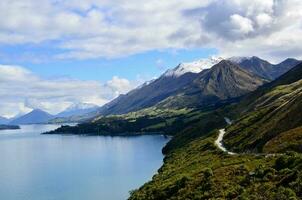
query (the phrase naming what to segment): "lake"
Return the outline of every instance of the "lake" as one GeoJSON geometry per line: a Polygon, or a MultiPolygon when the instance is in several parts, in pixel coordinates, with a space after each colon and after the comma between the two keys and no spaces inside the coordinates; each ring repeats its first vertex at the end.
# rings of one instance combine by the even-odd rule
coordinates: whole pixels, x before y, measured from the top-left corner
{"type": "Polygon", "coordinates": [[[4,130],[0,131],[0,199],[7,200],[119,200],[126,199],[129,195],[129,191],[137,188],[152,178],[162,164],[163,156],[161,152],[162,147],[167,143],[168,139],[159,135],[149,136],[123,137],[83,136],[41,135],[40,133],[52,130],[58,127],[57,125],[23,125],[20,130],[4,130]]]}

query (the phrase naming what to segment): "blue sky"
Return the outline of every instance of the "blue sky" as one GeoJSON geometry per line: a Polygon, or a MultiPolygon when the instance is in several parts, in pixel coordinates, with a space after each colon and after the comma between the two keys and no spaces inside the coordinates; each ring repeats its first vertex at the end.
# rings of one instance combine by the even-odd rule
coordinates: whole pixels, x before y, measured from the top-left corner
{"type": "Polygon", "coordinates": [[[253,1],[241,0],[171,0],[167,1],[151,0],[147,1],[135,0],[38,0],[1,0],[0,11],[0,116],[8,117],[28,112],[35,108],[39,108],[55,114],[76,103],[89,103],[102,105],[122,94],[126,93],[146,81],[158,76],[169,68],[174,67],[181,62],[188,62],[208,57],[213,55],[225,57],[236,56],[257,56],[270,61],[277,62],[289,57],[302,58],[302,13],[302,0],[257,0],[253,1]]]}
{"type": "Polygon", "coordinates": [[[212,56],[217,54],[217,50],[208,48],[184,49],[172,50],[174,49],[168,49],[160,51],[156,50],[139,53],[123,57],[115,58],[110,58],[76,59],[68,59],[64,60],[60,59],[49,59],[60,51],[51,49],[52,44],[50,42],[47,49],[44,45],[24,45],[4,46],[0,46],[0,52],[4,52],[6,56],[2,61],[2,64],[11,65],[20,65],[43,77],[60,77],[60,76],[84,80],[97,80],[105,82],[109,80],[114,76],[122,77],[131,80],[141,79],[146,81],[155,77],[157,77],[169,68],[173,68],[178,64],[182,62],[188,62],[212,56]]]}

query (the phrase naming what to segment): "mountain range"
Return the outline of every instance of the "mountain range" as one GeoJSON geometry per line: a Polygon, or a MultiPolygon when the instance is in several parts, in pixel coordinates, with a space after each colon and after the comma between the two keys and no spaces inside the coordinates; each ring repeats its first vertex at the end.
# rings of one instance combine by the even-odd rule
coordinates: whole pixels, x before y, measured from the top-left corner
{"type": "Polygon", "coordinates": [[[300,61],[293,59],[288,59],[276,65],[270,63],[257,57],[234,57],[224,60],[221,58],[195,61],[197,62],[180,64],[175,68],[166,72],[158,78],[133,90],[126,94],[120,96],[104,106],[99,110],[101,115],[122,114],[157,105],[158,104],[165,107],[174,106],[178,107],[187,106],[193,107],[215,103],[219,101],[239,97],[255,89],[259,86],[266,82],[276,78],[296,65],[300,61]],[[224,64],[226,67],[224,70],[224,64]],[[216,66],[219,62],[220,64],[216,66]]]}
{"type": "Polygon", "coordinates": [[[229,60],[239,65],[244,69],[250,72],[268,80],[273,80],[277,78],[289,70],[293,67],[297,65],[300,61],[297,60],[292,58],[289,58],[285,60],[278,64],[272,64],[267,61],[262,59],[255,56],[251,56],[253,57],[233,57],[229,58],[229,60]]]}
{"type": "Polygon", "coordinates": [[[254,57],[245,58],[221,60],[213,66],[196,73],[188,72],[190,70],[176,70],[187,73],[166,74],[112,101],[100,110],[108,114],[98,116],[91,121],[73,126],[63,126],[47,134],[61,134],[126,135],[165,134],[173,136],[163,149],[165,156],[163,165],[149,182],[130,193],[129,200],[153,199],[290,199],[301,199],[302,161],[302,63],[296,65],[296,60],[288,59],[281,63],[273,66],[277,68],[284,66],[288,71],[273,68],[268,63],[259,65],[261,59],[254,57]],[[226,149],[236,153],[231,155],[217,146],[215,142],[219,137],[222,130],[226,131],[221,141],[226,149]],[[227,125],[226,118],[232,119],[232,125],[227,125]],[[169,81],[175,84],[179,81],[182,85],[169,85],[169,81]],[[240,62],[251,63],[242,67],[240,62]],[[120,115],[110,115],[118,112],[120,115]]]}
{"type": "MultiPolygon", "coordinates": [[[[121,95],[112,101],[99,108],[97,105],[80,103],[72,105],[65,110],[56,115],[51,115],[48,113],[38,109],[11,121],[10,124],[42,123],[53,122],[51,123],[64,122],[73,122],[86,121],[94,118],[98,116],[117,114],[123,114],[155,106],[162,109],[171,108],[175,109],[184,108],[192,108],[210,106],[216,106],[216,104],[234,101],[248,93],[255,90],[260,86],[278,77],[296,65],[300,61],[293,59],[287,59],[278,64],[272,64],[260,58],[254,56],[252,57],[233,57],[228,59],[218,58],[211,58],[188,63],[181,63],[173,69],[168,70],[157,79],[150,81],[131,91],[124,95],[121,95]]],[[[3,118],[2,122],[6,123],[10,122],[3,118]]]]}
{"type": "Polygon", "coordinates": [[[55,123],[69,121],[81,121],[81,119],[85,118],[86,120],[85,115],[89,113],[88,118],[92,118],[89,116],[95,116],[92,114],[96,112],[99,108],[97,105],[84,103],[76,103],[56,115],[52,115],[40,109],[35,109],[28,113],[11,120],[7,120],[3,119],[4,124],[18,124],[16,125],[23,124],[29,124],[50,123],[55,123]],[[70,120],[73,119],[75,120],[70,120]]]}

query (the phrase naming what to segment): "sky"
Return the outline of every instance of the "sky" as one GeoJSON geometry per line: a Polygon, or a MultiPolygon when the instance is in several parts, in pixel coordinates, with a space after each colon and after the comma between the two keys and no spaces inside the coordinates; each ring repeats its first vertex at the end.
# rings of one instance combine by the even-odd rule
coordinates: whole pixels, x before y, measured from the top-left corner
{"type": "Polygon", "coordinates": [[[296,0],[176,0],[163,1],[157,0],[142,1],[136,0],[23,0],[0,0],[0,116],[10,117],[31,111],[37,107],[53,114],[57,113],[76,103],[89,103],[103,105],[121,94],[126,93],[144,82],[157,77],[169,68],[174,68],[179,62],[187,62],[212,56],[258,56],[273,62],[278,62],[288,57],[302,58],[302,0],[296,0]]]}

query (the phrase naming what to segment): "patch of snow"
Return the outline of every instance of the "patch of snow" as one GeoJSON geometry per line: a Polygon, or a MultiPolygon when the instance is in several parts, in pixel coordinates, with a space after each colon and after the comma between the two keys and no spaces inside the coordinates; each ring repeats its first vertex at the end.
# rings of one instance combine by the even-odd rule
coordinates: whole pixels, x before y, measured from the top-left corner
{"type": "Polygon", "coordinates": [[[232,62],[237,63],[237,64],[243,62],[244,60],[248,60],[252,58],[253,57],[246,57],[234,56],[227,59],[228,60],[232,62]]]}
{"type": "Polygon", "coordinates": [[[204,70],[207,69],[208,69],[217,64],[224,59],[221,57],[211,57],[207,59],[203,59],[195,61],[188,63],[183,63],[179,64],[176,68],[167,70],[163,75],[164,76],[168,77],[172,76],[174,77],[178,77],[184,74],[189,72],[194,73],[199,73],[204,70]]]}
{"type": "Polygon", "coordinates": [[[77,103],[73,104],[66,109],[65,111],[70,111],[81,110],[93,108],[99,107],[98,106],[94,104],[84,103],[77,103]]]}
{"type": "Polygon", "coordinates": [[[157,78],[153,78],[152,80],[147,81],[140,85],[136,88],[133,90],[137,90],[142,88],[152,83],[156,80],[157,80],[157,78]]]}

